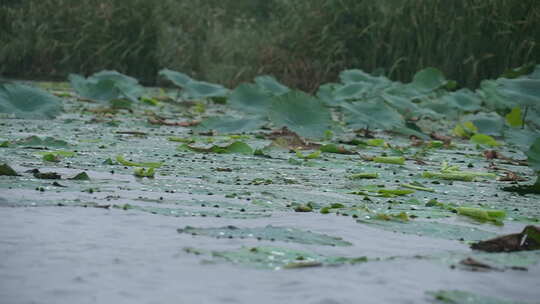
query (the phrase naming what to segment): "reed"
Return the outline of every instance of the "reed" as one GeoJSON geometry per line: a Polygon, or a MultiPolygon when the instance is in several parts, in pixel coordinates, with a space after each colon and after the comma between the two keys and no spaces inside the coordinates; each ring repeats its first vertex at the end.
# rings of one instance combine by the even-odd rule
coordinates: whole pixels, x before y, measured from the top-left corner
{"type": "Polygon", "coordinates": [[[41,0],[2,0],[0,6],[0,73],[10,77],[40,78],[64,78],[70,72],[88,74],[104,69],[114,69],[138,78],[146,83],[156,83],[157,71],[164,67],[183,71],[197,78],[233,86],[261,74],[271,73],[289,86],[314,91],[320,83],[336,81],[339,71],[349,68],[358,68],[374,73],[383,74],[395,80],[409,81],[417,70],[430,66],[437,67],[462,86],[475,87],[483,79],[496,77],[506,70],[531,62],[540,62],[540,3],[536,0],[472,0],[456,1],[434,0],[387,0],[373,1],[351,0],[242,0],[228,1],[206,0],[41,0]]]}

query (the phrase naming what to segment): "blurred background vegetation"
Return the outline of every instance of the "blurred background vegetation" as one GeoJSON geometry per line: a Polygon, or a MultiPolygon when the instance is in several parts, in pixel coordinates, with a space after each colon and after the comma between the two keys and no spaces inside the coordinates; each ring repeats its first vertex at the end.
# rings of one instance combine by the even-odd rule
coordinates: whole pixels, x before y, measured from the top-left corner
{"type": "Polygon", "coordinates": [[[383,0],[373,1],[351,0],[120,0],[0,0],[0,75],[13,78],[64,79],[68,73],[90,74],[103,69],[115,70],[137,78],[146,84],[158,84],[157,71],[165,67],[187,73],[198,79],[233,86],[253,79],[254,75],[271,74],[289,86],[312,91],[321,83],[335,81],[340,70],[348,68],[359,68],[372,73],[383,74],[394,80],[409,81],[417,70],[430,66],[440,68],[449,79],[457,80],[461,86],[474,87],[483,79],[496,77],[508,69],[532,62],[540,63],[540,1],[536,0],[383,0]]]}

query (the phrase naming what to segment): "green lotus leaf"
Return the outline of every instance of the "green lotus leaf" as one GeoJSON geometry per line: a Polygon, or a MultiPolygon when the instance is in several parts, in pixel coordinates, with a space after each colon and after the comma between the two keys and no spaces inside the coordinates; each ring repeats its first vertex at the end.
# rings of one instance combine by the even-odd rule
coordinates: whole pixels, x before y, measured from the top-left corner
{"type": "Polygon", "coordinates": [[[482,101],[478,96],[471,91],[467,89],[461,89],[461,90],[447,94],[441,98],[442,100],[450,105],[450,106],[463,112],[472,112],[480,110],[482,101]]]}
{"type": "Polygon", "coordinates": [[[331,120],[330,112],[323,104],[320,100],[300,91],[290,91],[290,92],[274,98],[269,113],[269,117],[272,122],[277,128],[286,127],[295,132],[301,136],[309,138],[321,138],[325,136],[325,131],[330,128],[331,120]]]}
{"type": "Polygon", "coordinates": [[[426,92],[430,92],[438,89],[446,85],[448,81],[446,79],[441,71],[435,68],[430,67],[422,70],[416,73],[413,78],[411,85],[417,89],[421,92],[425,93],[426,92]]]}
{"type": "Polygon", "coordinates": [[[369,100],[371,101],[362,102],[346,103],[342,105],[345,115],[345,120],[350,127],[359,129],[362,128],[379,128],[389,130],[397,127],[401,127],[405,125],[404,117],[395,110],[387,105],[383,102],[378,102],[375,100],[369,100]]]}
{"type": "Polygon", "coordinates": [[[225,96],[228,94],[229,90],[222,86],[217,84],[214,84],[202,81],[192,81],[187,83],[184,87],[185,92],[189,97],[196,98],[219,97],[225,96]]]}
{"type": "Polygon", "coordinates": [[[94,100],[107,102],[116,99],[128,99],[135,102],[144,92],[144,88],[140,85],[136,79],[122,74],[115,71],[109,71],[105,70],[97,73],[87,78],[74,74],[70,74],[68,78],[72,86],[80,96],[94,100]]]}
{"type": "Polygon", "coordinates": [[[271,95],[267,92],[262,89],[258,86],[253,84],[241,84],[232,92],[228,100],[228,104],[234,109],[240,111],[255,114],[266,114],[271,103],[271,95]]]}
{"type": "Polygon", "coordinates": [[[516,79],[501,79],[497,81],[502,85],[499,89],[500,92],[507,97],[513,99],[518,103],[522,105],[534,106],[540,104],[540,79],[527,79],[520,78],[516,79]]]}
{"type": "Polygon", "coordinates": [[[499,115],[495,113],[480,113],[473,115],[468,115],[463,117],[463,121],[468,121],[473,123],[477,128],[477,132],[480,133],[493,136],[499,136],[502,134],[505,124],[505,119],[499,115]]]}
{"type": "Polygon", "coordinates": [[[336,101],[340,101],[350,99],[359,99],[363,96],[362,95],[369,91],[370,87],[371,87],[369,84],[365,83],[350,83],[352,84],[347,84],[335,90],[334,94],[334,98],[336,101]]]}
{"type": "Polygon", "coordinates": [[[159,75],[165,77],[176,85],[183,88],[188,83],[192,81],[193,81],[193,79],[187,75],[183,73],[167,69],[161,69],[163,70],[159,71],[159,75]]]}
{"type": "Polygon", "coordinates": [[[528,163],[531,168],[536,171],[540,173],[540,137],[538,137],[534,142],[529,149],[526,154],[528,158],[528,163]]]}
{"type": "Polygon", "coordinates": [[[281,95],[286,93],[290,91],[290,89],[284,85],[278,82],[273,76],[267,75],[262,75],[264,76],[259,76],[254,79],[255,83],[261,88],[270,93],[274,95],[281,95]]]}
{"type": "Polygon", "coordinates": [[[355,83],[362,83],[360,82],[375,84],[385,84],[391,82],[387,78],[379,76],[379,77],[371,75],[361,70],[355,69],[345,70],[340,73],[340,78],[342,82],[346,84],[355,83]]]}
{"type": "Polygon", "coordinates": [[[0,113],[6,113],[15,115],[16,118],[31,119],[52,119],[59,115],[62,111],[62,101],[56,97],[40,89],[16,83],[0,83],[0,113]]]}
{"type": "Polygon", "coordinates": [[[243,118],[237,118],[230,116],[216,116],[207,118],[201,122],[197,128],[199,130],[212,130],[216,131],[221,134],[236,133],[249,132],[258,129],[267,123],[265,117],[243,118]]]}
{"type": "Polygon", "coordinates": [[[222,97],[228,94],[229,90],[219,84],[215,84],[202,81],[198,81],[193,79],[185,74],[175,71],[167,69],[164,69],[159,72],[159,75],[164,77],[183,89],[188,98],[193,98],[222,97]]]}

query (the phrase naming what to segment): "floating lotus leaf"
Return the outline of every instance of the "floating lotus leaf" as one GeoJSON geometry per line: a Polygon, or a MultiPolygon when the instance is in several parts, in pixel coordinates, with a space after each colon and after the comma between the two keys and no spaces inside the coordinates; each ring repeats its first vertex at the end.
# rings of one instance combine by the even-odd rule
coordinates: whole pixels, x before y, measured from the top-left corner
{"type": "Polygon", "coordinates": [[[255,238],[261,240],[279,241],[299,243],[302,244],[323,245],[328,246],[349,246],[352,244],[338,237],[330,236],[323,234],[306,231],[295,228],[269,226],[252,228],[241,228],[234,226],[229,226],[217,228],[198,228],[188,226],[182,229],[178,229],[178,233],[186,233],[194,235],[200,235],[218,238],[255,238]]]}
{"type": "Polygon", "coordinates": [[[334,266],[346,264],[353,264],[367,262],[367,257],[356,257],[352,258],[342,257],[325,256],[310,252],[277,247],[259,247],[244,247],[238,250],[232,251],[213,251],[212,256],[222,258],[230,262],[251,267],[265,269],[286,269],[310,267],[329,266],[334,266]]]}
{"type": "Polygon", "coordinates": [[[458,240],[462,239],[468,241],[475,241],[490,238],[495,236],[495,234],[475,227],[470,227],[443,223],[439,222],[421,221],[410,221],[406,222],[394,221],[389,221],[373,219],[362,219],[357,222],[385,230],[408,234],[437,238],[453,240],[458,240]]]}
{"type": "Polygon", "coordinates": [[[453,304],[461,304],[465,303],[470,304],[518,304],[513,301],[509,301],[486,296],[479,295],[471,292],[458,290],[441,290],[436,292],[430,291],[425,293],[432,296],[435,301],[434,303],[453,304]]]}

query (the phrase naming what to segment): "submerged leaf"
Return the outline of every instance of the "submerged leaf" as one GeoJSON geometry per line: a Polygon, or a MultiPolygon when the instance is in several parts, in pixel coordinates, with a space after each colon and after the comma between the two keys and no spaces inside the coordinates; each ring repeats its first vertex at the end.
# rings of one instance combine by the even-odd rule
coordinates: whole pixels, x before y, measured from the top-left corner
{"type": "Polygon", "coordinates": [[[235,226],[229,226],[218,228],[198,228],[187,226],[185,228],[176,230],[180,233],[185,233],[195,235],[200,235],[218,238],[255,238],[259,240],[265,240],[291,242],[303,244],[307,244],[331,246],[351,246],[352,244],[340,238],[298,229],[285,227],[275,227],[270,225],[265,227],[247,228],[239,228],[235,226]]]}
{"type": "Polygon", "coordinates": [[[244,247],[235,251],[213,251],[211,256],[222,258],[230,262],[251,267],[266,269],[286,269],[321,266],[334,266],[346,264],[354,264],[367,262],[367,257],[356,257],[352,258],[342,257],[325,256],[315,253],[291,249],[276,247],[264,247],[244,247]]]}
{"type": "Polygon", "coordinates": [[[357,222],[386,230],[403,233],[444,239],[457,240],[463,239],[467,241],[472,240],[480,240],[494,236],[493,233],[476,228],[437,222],[421,221],[410,221],[406,222],[396,221],[386,221],[367,219],[363,219],[357,221],[357,222]]]}
{"type": "Polygon", "coordinates": [[[487,296],[478,295],[467,291],[455,290],[441,290],[436,292],[430,291],[425,293],[431,296],[438,302],[435,303],[454,304],[465,304],[463,303],[472,304],[517,304],[516,302],[503,300],[487,296]]]}

